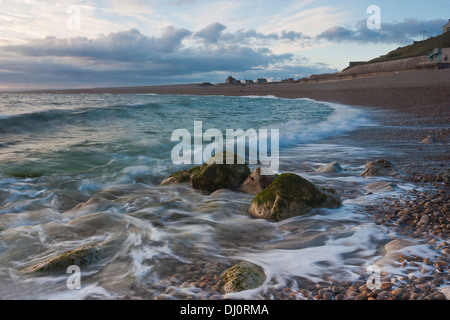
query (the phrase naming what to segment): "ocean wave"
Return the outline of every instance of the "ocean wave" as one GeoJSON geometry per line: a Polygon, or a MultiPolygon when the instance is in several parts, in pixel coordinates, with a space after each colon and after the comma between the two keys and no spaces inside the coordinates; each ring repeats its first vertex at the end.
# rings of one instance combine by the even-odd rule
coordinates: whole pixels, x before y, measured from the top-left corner
{"type": "MultiPolygon", "coordinates": [[[[311,143],[317,142],[353,131],[362,126],[370,126],[374,124],[363,111],[343,105],[324,102],[319,102],[329,106],[334,110],[324,122],[312,123],[308,120],[292,120],[276,125],[270,127],[272,128],[276,128],[280,130],[280,147],[287,147],[300,144],[311,143]]],[[[306,99],[314,103],[318,103],[313,100],[306,99]]]]}

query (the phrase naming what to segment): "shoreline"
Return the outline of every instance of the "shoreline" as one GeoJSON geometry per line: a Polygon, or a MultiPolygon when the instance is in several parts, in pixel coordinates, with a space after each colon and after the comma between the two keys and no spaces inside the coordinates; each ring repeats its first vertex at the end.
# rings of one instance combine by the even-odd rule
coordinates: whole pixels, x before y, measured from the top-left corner
{"type": "MultiPolygon", "coordinates": [[[[444,70],[402,73],[375,77],[324,83],[256,85],[244,87],[228,86],[201,87],[197,85],[67,90],[51,90],[27,93],[79,93],[98,94],[102,93],[125,94],[144,94],[148,93],[165,94],[213,95],[236,96],[263,96],[271,95],[282,98],[305,98],[347,105],[368,111],[381,126],[365,127],[335,138],[344,144],[346,139],[367,148],[382,146],[386,151],[385,158],[393,162],[398,171],[402,173],[402,181],[413,183],[417,187],[407,195],[382,197],[366,208],[366,215],[377,224],[384,225],[397,234],[421,240],[433,246],[441,253],[439,257],[399,256],[396,262],[400,268],[410,268],[412,276],[393,280],[389,274],[382,274],[382,289],[368,290],[365,281],[342,283],[328,283],[318,284],[307,281],[296,291],[284,290],[269,293],[278,299],[355,300],[389,300],[396,299],[433,300],[450,299],[450,297],[440,292],[441,285],[450,283],[449,268],[448,236],[450,232],[450,221],[449,186],[439,181],[439,174],[443,169],[447,169],[450,162],[449,134],[450,130],[450,69],[444,70]],[[433,136],[436,142],[428,144],[420,142],[429,136],[433,136]],[[423,277],[417,277],[418,272],[423,277]]],[[[356,162],[362,159],[348,159],[356,162]]],[[[335,140],[330,137],[327,142],[335,140]]]]}
{"type": "Polygon", "coordinates": [[[21,91],[8,93],[17,94],[23,93],[34,94],[146,94],[177,95],[209,95],[238,96],[262,96],[271,95],[281,98],[295,99],[300,98],[307,98],[319,101],[338,103],[351,106],[384,110],[388,110],[394,114],[403,113],[409,114],[417,119],[409,118],[407,124],[447,125],[450,121],[450,69],[437,70],[402,72],[355,79],[323,82],[293,83],[270,83],[266,85],[229,85],[221,84],[203,87],[199,84],[168,85],[154,86],[124,87],[48,90],[21,91]]]}

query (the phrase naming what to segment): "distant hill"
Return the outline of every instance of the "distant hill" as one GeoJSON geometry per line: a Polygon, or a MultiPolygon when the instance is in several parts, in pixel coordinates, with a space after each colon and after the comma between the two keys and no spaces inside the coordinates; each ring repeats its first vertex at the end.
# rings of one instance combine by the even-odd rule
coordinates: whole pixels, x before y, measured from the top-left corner
{"type": "Polygon", "coordinates": [[[403,47],[401,47],[375,59],[369,61],[368,63],[372,63],[381,62],[413,57],[426,55],[434,49],[437,48],[446,48],[450,47],[450,31],[439,36],[430,38],[426,40],[422,41],[416,41],[414,44],[403,47]]]}

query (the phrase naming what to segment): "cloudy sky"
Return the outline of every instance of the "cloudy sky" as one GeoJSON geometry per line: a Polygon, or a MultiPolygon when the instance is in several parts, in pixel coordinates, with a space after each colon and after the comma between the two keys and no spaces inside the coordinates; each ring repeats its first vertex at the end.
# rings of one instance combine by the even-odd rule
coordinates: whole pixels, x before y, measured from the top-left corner
{"type": "Polygon", "coordinates": [[[436,36],[442,32],[442,27],[450,17],[450,0],[425,1],[421,0],[330,0],[222,0],[87,0],[83,1],[65,0],[56,1],[32,0],[0,0],[0,89],[31,88],[68,88],[148,85],[223,81],[230,74],[242,80],[264,77],[274,80],[305,77],[310,75],[341,70],[351,61],[368,60],[425,37],[436,36]],[[379,9],[379,14],[368,7],[375,4],[379,9]],[[378,21],[380,29],[374,29],[378,21]]]}

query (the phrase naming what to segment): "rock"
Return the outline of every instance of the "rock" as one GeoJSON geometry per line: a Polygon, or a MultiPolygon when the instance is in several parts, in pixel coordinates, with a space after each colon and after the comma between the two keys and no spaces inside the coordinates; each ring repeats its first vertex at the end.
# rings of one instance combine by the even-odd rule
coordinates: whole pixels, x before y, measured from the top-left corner
{"type": "Polygon", "coordinates": [[[167,185],[190,182],[192,187],[197,190],[207,191],[211,193],[220,189],[234,189],[239,187],[251,173],[250,170],[246,164],[238,164],[238,157],[235,155],[231,155],[235,162],[232,164],[226,164],[226,158],[227,154],[224,153],[220,155],[223,159],[223,164],[215,163],[216,157],[215,155],[207,161],[201,166],[194,167],[190,169],[177,172],[171,175],[162,181],[160,185],[167,185]]]}
{"type": "Polygon", "coordinates": [[[380,181],[382,182],[378,182],[370,184],[365,187],[366,191],[376,193],[391,192],[396,190],[397,186],[395,183],[380,181]]]}
{"type": "Polygon", "coordinates": [[[447,185],[450,185],[450,169],[446,169],[439,172],[436,178],[436,182],[442,182],[447,185]]]}
{"type": "Polygon", "coordinates": [[[394,266],[396,265],[399,258],[402,254],[401,253],[401,249],[415,244],[414,242],[407,240],[402,240],[396,239],[386,244],[383,251],[384,255],[383,257],[375,262],[375,265],[379,266],[381,268],[387,266],[394,266]]]}
{"type": "Polygon", "coordinates": [[[45,261],[31,267],[25,271],[37,272],[46,271],[51,271],[65,269],[72,265],[76,265],[80,267],[94,263],[102,259],[103,253],[103,247],[99,246],[88,245],[72,250],[68,251],[58,256],[45,261]]]}
{"type": "Polygon", "coordinates": [[[423,144],[428,144],[435,143],[436,141],[434,137],[433,136],[429,136],[420,142],[423,144]]]}
{"type": "Polygon", "coordinates": [[[340,198],[334,189],[326,188],[321,188],[316,186],[307,180],[295,174],[286,173],[279,176],[271,185],[261,192],[253,199],[249,212],[253,217],[266,219],[274,221],[278,221],[292,217],[302,215],[309,213],[311,209],[320,207],[335,208],[339,207],[342,203],[340,198]]]}
{"type": "Polygon", "coordinates": [[[223,160],[223,164],[219,164],[209,160],[203,164],[200,168],[195,170],[190,177],[192,187],[197,190],[207,191],[211,193],[219,189],[232,189],[240,187],[251,173],[251,172],[247,164],[237,164],[237,156],[234,156],[234,164],[226,164],[225,154],[224,152],[223,160]]]}
{"type": "Polygon", "coordinates": [[[165,179],[161,182],[161,185],[170,185],[179,183],[183,183],[190,182],[192,175],[201,168],[198,166],[190,169],[177,172],[171,175],[165,179]]]}
{"type": "Polygon", "coordinates": [[[245,180],[241,188],[241,191],[251,194],[256,195],[268,187],[271,183],[275,181],[276,175],[272,172],[267,169],[259,167],[245,180]]]}
{"type": "Polygon", "coordinates": [[[389,291],[392,287],[394,284],[390,282],[385,282],[380,285],[380,286],[382,290],[389,291]]]}
{"type": "Polygon", "coordinates": [[[429,216],[425,214],[426,215],[423,215],[420,219],[418,223],[420,225],[428,226],[428,225],[430,221],[430,220],[429,216]]]}
{"type": "Polygon", "coordinates": [[[392,163],[385,159],[380,159],[366,163],[366,169],[362,174],[361,172],[361,176],[365,177],[374,176],[393,176],[397,174],[397,173],[392,163]]]}
{"type": "Polygon", "coordinates": [[[447,300],[450,300],[450,286],[445,286],[447,287],[441,287],[440,290],[445,296],[447,300]]]}
{"type": "Polygon", "coordinates": [[[404,290],[402,289],[396,289],[390,292],[392,296],[399,298],[401,298],[404,292],[404,290]]]}
{"type": "Polygon", "coordinates": [[[228,269],[222,274],[222,278],[225,282],[224,288],[226,293],[230,293],[243,291],[257,288],[264,284],[266,277],[262,268],[256,265],[252,264],[248,262],[242,262],[228,269]]]}
{"type": "Polygon", "coordinates": [[[334,162],[326,165],[324,165],[315,170],[316,172],[331,173],[337,173],[343,170],[341,166],[338,162],[334,162]]]}

